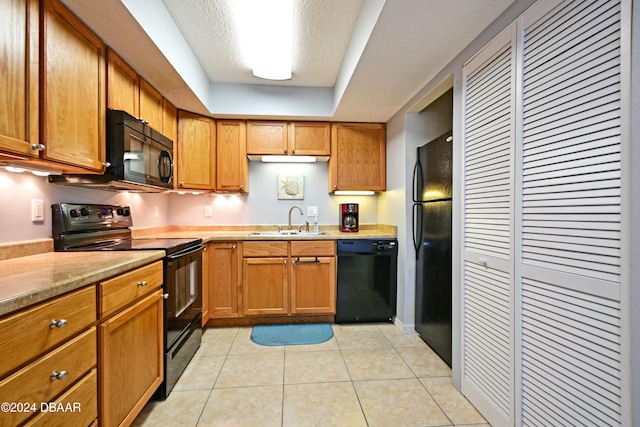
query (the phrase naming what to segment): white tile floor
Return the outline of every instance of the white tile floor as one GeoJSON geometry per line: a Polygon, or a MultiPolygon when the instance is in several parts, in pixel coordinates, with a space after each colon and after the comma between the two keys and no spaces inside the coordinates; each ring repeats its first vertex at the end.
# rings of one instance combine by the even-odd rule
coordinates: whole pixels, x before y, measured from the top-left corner
{"type": "Polygon", "coordinates": [[[201,347],[166,401],[148,403],[135,422],[135,426],[249,426],[296,426],[386,427],[411,426],[488,426],[487,422],[467,400],[451,385],[451,371],[417,335],[404,335],[392,324],[368,324],[364,325],[333,325],[334,338],[318,345],[269,347],[257,345],[250,340],[251,328],[208,328],[204,334],[201,347]]]}

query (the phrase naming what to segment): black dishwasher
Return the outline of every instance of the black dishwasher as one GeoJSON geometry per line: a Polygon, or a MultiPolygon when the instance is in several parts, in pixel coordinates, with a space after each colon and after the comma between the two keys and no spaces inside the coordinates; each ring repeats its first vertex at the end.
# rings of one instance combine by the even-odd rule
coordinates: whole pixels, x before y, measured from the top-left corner
{"type": "Polygon", "coordinates": [[[337,241],[337,286],[336,323],[383,322],[393,321],[396,311],[397,287],[397,239],[350,239],[337,241]]]}

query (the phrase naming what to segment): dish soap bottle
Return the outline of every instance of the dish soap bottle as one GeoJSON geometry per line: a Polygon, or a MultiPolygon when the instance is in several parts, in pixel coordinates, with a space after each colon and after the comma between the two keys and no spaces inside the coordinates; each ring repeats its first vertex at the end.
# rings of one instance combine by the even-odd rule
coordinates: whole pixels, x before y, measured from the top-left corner
{"type": "Polygon", "coordinates": [[[315,232],[319,232],[318,219],[317,215],[316,215],[314,220],[313,227],[313,231],[315,232]]]}

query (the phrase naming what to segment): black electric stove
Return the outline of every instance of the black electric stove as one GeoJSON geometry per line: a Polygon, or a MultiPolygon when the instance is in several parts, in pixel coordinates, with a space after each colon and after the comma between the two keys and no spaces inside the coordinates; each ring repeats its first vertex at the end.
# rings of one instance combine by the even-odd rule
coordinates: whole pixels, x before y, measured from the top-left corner
{"type": "Polygon", "coordinates": [[[130,207],[125,206],[94,204],[72,204],[62,203],[52,205],[52,230],[55,251],[117,251],[140,250],[164,250],[166,254],[163,260],[164,324],[164,345],[165,349],[164,380],[154,396],[162,399],[166,398],[200,345],[202,333],[201,321],[202,301],[202,252],[204,247],[201,239],[168,238],[148,239],[133,239],[131,233],[132,220],[130,207]]]}

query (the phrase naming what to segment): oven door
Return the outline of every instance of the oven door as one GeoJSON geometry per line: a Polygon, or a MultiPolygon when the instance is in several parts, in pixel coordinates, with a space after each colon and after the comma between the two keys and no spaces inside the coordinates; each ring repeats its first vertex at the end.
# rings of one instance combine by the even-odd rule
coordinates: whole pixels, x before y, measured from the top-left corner
{"type": "Polygon", "coordinates": [[[165,279],[166,341],[166,349],[170,348],[189,327],[190,323],[201,314],[202,306],[202,259],[203,245],[199,245],[181,252],[169,255],[165,259],[165,279]]]}

